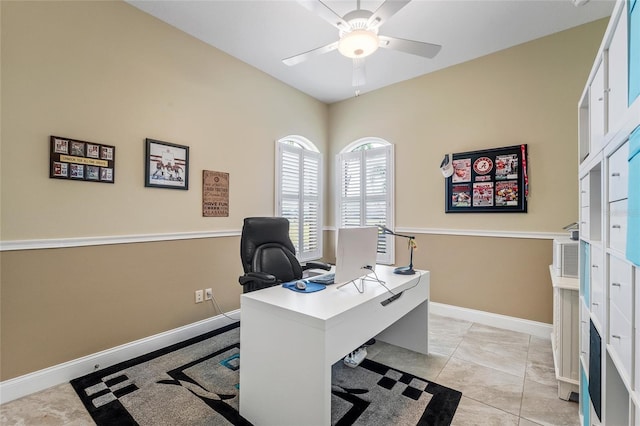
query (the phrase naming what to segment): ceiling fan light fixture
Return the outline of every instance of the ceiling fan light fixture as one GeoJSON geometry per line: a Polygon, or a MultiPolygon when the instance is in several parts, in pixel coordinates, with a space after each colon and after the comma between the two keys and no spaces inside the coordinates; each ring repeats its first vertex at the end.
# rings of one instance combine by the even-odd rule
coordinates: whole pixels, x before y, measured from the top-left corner
{"type": "Polygon", "coordinates": [[[379,46],[379,40],[377,35],[375,32],[368,30],[355,30],[348,33],[345,33],[339,42],[338,49],[341,54],[349,58],[353,58],[354,59],[367,57],[376,51],[379,46]]]}

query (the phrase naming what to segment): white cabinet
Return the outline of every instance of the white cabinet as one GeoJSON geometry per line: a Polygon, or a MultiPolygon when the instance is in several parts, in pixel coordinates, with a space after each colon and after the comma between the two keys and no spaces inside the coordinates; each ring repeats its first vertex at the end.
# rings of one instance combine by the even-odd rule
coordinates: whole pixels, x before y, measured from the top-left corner
{"type": "Polygon", "coordinates": [[[616,256],[610,256],[609,267],[609,293],[610,303],[618,308],[621,314],[630,322],[633,320],[633,267],[625,260],[621,259],[616,256]]]}
{"type": "MultiPolygon", "coordinates": [[[[634,298],[634,336],[635,340],[634,363],[634,389],[638,397],[638,401],[640,401],[640,313],[640,291],[636,291],[634,298]]],[[[640,286],[640,268],[635,268],[635,285],[640,286]]],[[[640,406],[636,412],[638,417],[640,417],[640,406]]],[[[636,424],[640,424],[640,422],[636,424]]]]}
{"type": "Polygon", "coordinates": [[[628,195],[628,181],[629,177],[628,162],[629,144],[627,140],[619,149],[609,156],[609,168],[608,179],[609,201],[614,201],[626,199],[628,195]]]}
{"type": "Polygon", "coordinates": [[[604,272],[602,249],[596,245],[591,246],[590,270],[591,286],[591,312],[594,317],[594,322],[602,335],[605,327],[605,292],[603,280],[603,270],[604,272]]]}
{"type": "Polygon", "coordinates": [[[589,368],[589,354],[590,346],[589,348],[590,338],[590,312],[584,303],[583,304],[581,298],[580,309],[580,343],[579,341],[580,349],[580,358],[584,367],[587,372],[589,368]]]}
{"type": "Polygon", "coordinates": [[[603,141],[605,130],[605,102],[604,79],[604,64],[602,59],[601,61],[589,88],[589,105],[590,153],[598,153],[602,148],[603,141]]]}
{"type": "Polygon", "coordinates": [[[610,323],[608,341],[608,349],[622,379],[630,383],[631,374],[632,344],[632,327],[630,322],[626,319],[615,305],[610,305],[610,323]]]}
{"type": "Polygon", "coordinates": [[[619,200],[621,201],[609,202],[609,246],[610,248],[618,251],[623,254],[625,253],[627,232],[627,200],[619,200]]]}
{"type": "Polygon", "coordinates": [[[617,25],[614,31],[608,51],[608,91],[608,112],[609,130],[614,131],[620,128],[623,123],[624,117],[628,107],[628,77],[627,54],[628,45],[627,40],[627,33],[628,35],[626,4],[625,4],[622,11],[617,25]]]}
{"type": "Polygon", "coordinates": [[[578,295],[579,289],[578,279],[557,276],[552,265],[550,271],[553,289],[553,330],[551,338],[556,376],[558,380],[558,397],[568,401],[572,392],[579,393],[579,334],[575,331],[579,329],[580,308],[578,295]]]}
{"type": "Polygon", "coordinates": [[[630,182],[628,161],[629,149],[629,136],[640,124],[640,98],[633,98],[629,94],[635,74],[629,72],[629,46],[640,45],[639,17],[628,19],[627,6],[634,5],[638,14],[638,0],[618,0],[612,14],[604,38],[578,105],[579,206],[580,230],[579,356],[580,368],[580,415],[584,425],[608,425],[623,426],[640,425],[640,265],[634,265],[626,259],[627,238],[639,238],[627,235],[628,216],[637,213],[628,211],[628,185],[640,185],[640,182],[630,182]]]}

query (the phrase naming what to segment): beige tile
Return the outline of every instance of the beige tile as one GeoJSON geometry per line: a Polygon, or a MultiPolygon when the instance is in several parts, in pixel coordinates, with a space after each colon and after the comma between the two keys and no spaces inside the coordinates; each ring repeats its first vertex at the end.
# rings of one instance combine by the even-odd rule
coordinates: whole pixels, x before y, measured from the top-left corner
{"type": "MultiPolygon", "coordinates": [[[[369,358],[463,392],[463,396],[452,425],[510,425],[529,426],[552,425],[578,425],[578,404],[558,399],[550,341],[465,321],[431,314],[429,326],[430,352],[428,356],[420,354],[380,342],[368,348],[369,358]],[[527,352],[525,366],[525,379],[520,377],[522,350],[527,352]],[[519,373],[510,374],[504,370],[519,373]]],[[[44,425],[84,426],[94,424],[70,385],[64,384],[0,406],[0,425],[44,425]]]]}
{"type": "Polygon", "coordinates": [[[566,401],[558,398],[557,393],[557,386],[548,386],[529,380],[525,380],[525,384],[522,401],[521,417],[544,426],[568,426],[579,425],[578,403],[566,401]]]}
{"type": "Polygon", "coordinates": [[[517,426],[540,426],[539,424],[531,421],[524,418],[520,418],[519,425],[517,426]]]}
{"type": "Polygon", "coordinates": [[[450,335],[458,337],[463,337],[468,331],[474,323],[464,320],[446,317],[434,314],[429,314],[429,332],[439,336],[446,335],[450,335]]]}
{"type": "Polygon", "coordinates": [[[490,368],[481,366],[477,364],[452,357],[436,379],[436,383],[461,391],[463,395],[485,404],[518,416],[520,412],[524,378],[490,368]]]}
{"type": "Polygon", "coordinates": [[[530,340],[529,347],[529,359],[530,359],[537,363],[542,364],[553,367],[553,355],[551,343],[550,339],[543,339],[538,337],[532,336],[530,340]]]}
{"type": "Polygon", "coordinates": [[[452,426],[467,426],[471,425],[478,426],[518,426],[518,417],[514,415],[463,396],[457,409],[452,422],[452,426]]]}
{"type": "Polygon", "coordinates": [[[495,343],[501,343],[516,347],[528,347],[531,337],[529,334],[488,326],[481,324],[474,323],[464,337],[471,337],[486,340],[495,343]]]}
{"type": "Polygon", "coordinates": [[[525,375],[530,336],[526,334],[474,324],[464,337],[462,341],[453,354],[454,357],[521,377],[525,375]]]}
{"type": "Polygon", "coordinates": [[[442,370],[447,362],[448,357],[438,354],[432,353],[426,355],[388,344],[379,340],[376,344],[368,348],[368,358],[400,370],[428,380],[435,381],[435,379],[442,370]]]}
{"type": "Polygon", "coordinates": [[[26,426],[36,425],[41,426],[82,426],[95,424],[74,391],[70,384],[65,383],[2,405],[0,407],[0,425],[26,426]]]}
{"type": "Polygon", "coordinates": [[[557,382],[555,372],[551,343],[549,339],[543,339],[536,337],[532,337],[530,342],[526,370],[526,379],[534,381],[547,386],[557,386],[557,382]]]}
{"type": "Polygon", "coordinates": [[[450,318],[437,315],[431,314],[429,318],[429,349],[430,353],[435,353],[448,356],[452,355],[473,323],[468,321],[450,318]]]}

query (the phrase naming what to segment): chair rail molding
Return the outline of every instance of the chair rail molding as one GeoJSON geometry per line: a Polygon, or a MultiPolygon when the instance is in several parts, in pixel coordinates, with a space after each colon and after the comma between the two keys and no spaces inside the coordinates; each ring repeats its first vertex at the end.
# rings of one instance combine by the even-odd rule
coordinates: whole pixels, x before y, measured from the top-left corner
{"type": "Polygon", "coordinates": [[[148,234],[113,236],[98,236],[88,237],[66,238],[39,239],[25,240],[0,241],[0,251],[11,251],[40,249],[63,248],[120,244],[152,242],[194,239],[211,238],[230,237],[241,236],[241,230],[221,230],[219,231],[194,232],[148,234]]]}

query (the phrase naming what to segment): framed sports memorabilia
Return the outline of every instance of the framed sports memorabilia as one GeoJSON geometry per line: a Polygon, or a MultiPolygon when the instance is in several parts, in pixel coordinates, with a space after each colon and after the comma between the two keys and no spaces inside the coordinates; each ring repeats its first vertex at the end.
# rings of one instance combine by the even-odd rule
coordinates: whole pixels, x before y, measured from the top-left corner
{"type": "Polygon", "coordinates": [[[174,189],[188,190],[189,176],[189,147],[181,145],[151,139],[147,138],[145,142],[145,187],[152,187],[174,189]]]}
{"type": "Polygon", "coordinates": [[[506,147],[452,154],[453,174],[445,180],[445,213],[451,213],[512,212],[527,213],[528,182],[527,165],[527,144],[506,147]]]}
{"type": "Polygon", "coordinates": [[[78,140],[56,136],[50,136],[50,178],[98,182],[103,183],[114,183],[115,179],[115,146],[78,140]]]}

